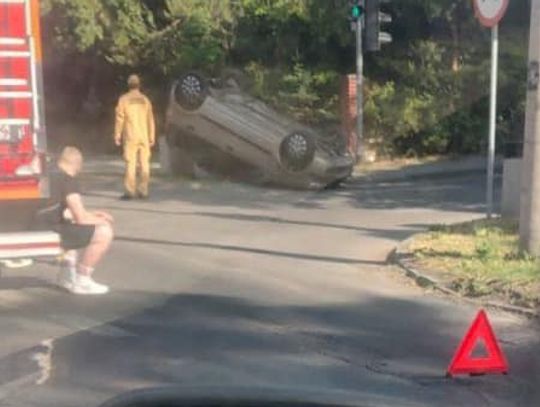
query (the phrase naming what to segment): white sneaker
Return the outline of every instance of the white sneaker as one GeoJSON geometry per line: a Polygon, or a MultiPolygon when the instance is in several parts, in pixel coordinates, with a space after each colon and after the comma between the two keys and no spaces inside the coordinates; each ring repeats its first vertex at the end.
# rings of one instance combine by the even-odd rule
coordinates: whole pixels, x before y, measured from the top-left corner
{"type": "Polygon", "coordinates": [[[75,284],[76,271],[72,269],[69,267],[63,267],[60,271],[57,276],[57,285],[71,292],[73,290],[74,282],[75,284]]]}
{"type": "Polygon", "coordinates": [[[98,295],[105,294],[109,292],[109,287],[95,282],[91,277],[78,275],[76,277],[72,287],[70,291],[75,294],[84,295],[98,295]]]}

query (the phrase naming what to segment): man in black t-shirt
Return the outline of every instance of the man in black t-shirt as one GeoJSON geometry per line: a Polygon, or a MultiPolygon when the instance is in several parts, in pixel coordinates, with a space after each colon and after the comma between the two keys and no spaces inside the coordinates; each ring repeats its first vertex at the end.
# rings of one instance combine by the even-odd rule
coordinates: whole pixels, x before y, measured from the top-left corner
{"type": "Polygon", "coordinates": [[[66,256],[68,267],[60,273],[58,284],[71,292],[77,294],[105,294],[110,290],[107,286],[96,283],[91,277],[95,267],[107,251],[113,238],[113,217],[104,211],[90,212],[83,205],[78,177],[82,167],[82,153],[74,147],[66,147],[61,154],[56,170],[51,173],[50,180],[50,198],[45,201],[40,210],[36,213],[34,227],[40,230],[54,230],[60,235],[62,247],[67,251],[66,256]],[[85,249],[79,262],[76,249],[85,249]]]}

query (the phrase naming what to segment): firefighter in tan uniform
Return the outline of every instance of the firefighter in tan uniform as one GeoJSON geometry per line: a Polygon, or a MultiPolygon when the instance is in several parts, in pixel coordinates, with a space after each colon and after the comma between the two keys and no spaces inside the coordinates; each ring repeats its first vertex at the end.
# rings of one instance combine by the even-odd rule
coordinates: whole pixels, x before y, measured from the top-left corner
{"type": "Polygon", "coordinates": [[[129,91],[120,97],[116,108],[115,143],[119,146],[123,144],[124,158],[126,165],[124,184],[125,192],[121,199],[127,200],[135,198],[148,199],[148,189],[150,177],[150,167],[151,149],[155,143],[155,127],[152,104],[149,100],[140,90],[140,78],[136,75],[131,75],[128,80],[129,91]],[[140,177],[137,181],[137,166],[140,166],[140,177]]]}

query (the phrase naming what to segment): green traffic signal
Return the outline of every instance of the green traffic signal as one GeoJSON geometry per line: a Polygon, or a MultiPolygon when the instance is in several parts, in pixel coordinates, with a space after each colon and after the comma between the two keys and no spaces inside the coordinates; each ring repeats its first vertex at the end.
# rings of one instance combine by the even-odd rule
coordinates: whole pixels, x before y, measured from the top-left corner
{"type": "Polygon", "coordinates": [[[359,5],[355,5],[353,6],[352,7],[351,14],[354,19],[358,19],[362,16],[363,12],[363,8],[359,5]]]}

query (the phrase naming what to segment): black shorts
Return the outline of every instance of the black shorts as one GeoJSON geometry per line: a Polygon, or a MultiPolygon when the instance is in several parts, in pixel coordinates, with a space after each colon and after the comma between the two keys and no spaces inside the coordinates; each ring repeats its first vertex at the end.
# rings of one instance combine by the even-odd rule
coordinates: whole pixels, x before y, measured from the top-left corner
{"type": "Polygon", "coordinates": [[[89,245],[95,232],[95,225],[83,225],[67,223],[64,223],[57,225],[53,228],[61,237],[61,246],[66,250],[72,250],[84,248],[89,245]]]}

